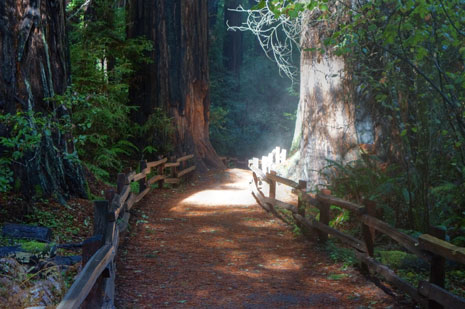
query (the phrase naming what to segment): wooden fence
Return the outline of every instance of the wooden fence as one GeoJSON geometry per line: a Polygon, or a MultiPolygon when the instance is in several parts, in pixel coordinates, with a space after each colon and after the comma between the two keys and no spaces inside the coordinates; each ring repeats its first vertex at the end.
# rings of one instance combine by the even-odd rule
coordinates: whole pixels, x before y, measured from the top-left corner
{"type": "Polygon", "coordinates": [[[188,166],[189,160],[195,157],[191,155],[187,155],[177,159],[171,158],[173,162],[168,163],[167,158],[152,162],[140,161],[140,173],[133,172],[118,174],[116,191],[108,190],[105,195],[106,200],[94,202],[94,217],[93,236],[84,242],[82,252],[82,260],[83,268],[57,308],[61,309],[82,308],[114,308],[115,272],[116,268],[115,261],[119,243],[120,234],[127,230],[131,209],[138,202],[151,190],[153,184],[157,183],[159,188],[162,188],[164,183],[177,184],[186,176],[195,170],[195,165],[188,166]],[[132,192],[131,182],[139,182],[139,194],[132,192]],[[151,177],[152,171],[158,172],[151,177]]]}
{"type": "Polygon", "coordinates": [[[411,298],[423,307],[430,308],[465,308],[465,300],[445,290],[445,259],[465,264],[465,249],[444,241],[445,234],[443,230],[436,229],[427,234],[420,235],[417,239],[399,231],[390,225],[377,218],[377,211],[375,202],[367,201],[362,206],[330,195],[329,190],[324,190],[320,193],[315,195],[306,192],[307,184],[305,180],[297,182],[278,176],[276,172],[269,168],[270,162],[267,156],[261,159],[255,158],[249,161],[249,167],[253,173],[252,191],[259,204],[267,211],[272,213],[286,223],[293,219],[306,236],[316,235],[321,243],[325,243],[330,235],[353,249],[361,263],[362,270],[377,274],[394,286],[411,296],[411,298]],[[375,232],[385,234],[409,251],[430,264],[430,273],[429,282],[423,281],[416,287],[396,275],[394,271],[374,259],[375,232]],[[350,211],[361,225],[362,240],[337,230],[329,226],[331,204],[350,211]],[[291,187],[298,198],[297,206],[280,201],[276,199],[276,188],[278,183],[291,187]],[[319,220],[305,211],[311,206],[318,208],[319,212],[319,220]],[[264,194],[261,187],[262,181],[268,183],[269,187],[268,197],[264,194]],[[286,209],[292,214],[292,218],[277,210],[286,209]]]}

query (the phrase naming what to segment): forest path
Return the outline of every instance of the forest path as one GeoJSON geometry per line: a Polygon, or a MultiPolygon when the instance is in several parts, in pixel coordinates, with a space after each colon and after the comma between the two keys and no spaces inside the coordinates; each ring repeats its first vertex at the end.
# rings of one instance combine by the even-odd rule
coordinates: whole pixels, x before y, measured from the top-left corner
{"type": "Polygon", "coordinates": [[[345,269],[342,264],[332,263],[325,252],[315,244],[294,235],[290,229],[265,212],[256,202],[250,192],[249,182],[252,176],[248,170],[231,169],[224,172],[212,172],[175,189],[161,189],[151,194],[138,206],[135,214],[131,219],[131,232],[125,236],[117,263],[116,308],[316,308],[322,306],[329,308],[392,308],[397,307],[393,299],[350,267],[345,269]]]}

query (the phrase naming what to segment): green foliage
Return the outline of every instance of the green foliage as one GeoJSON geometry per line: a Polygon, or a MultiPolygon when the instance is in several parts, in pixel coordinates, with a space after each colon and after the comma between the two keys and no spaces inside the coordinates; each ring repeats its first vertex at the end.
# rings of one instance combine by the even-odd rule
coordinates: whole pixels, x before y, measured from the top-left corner
{"type": "MultiPolygon", "coordinates": [[[[255,10],[267,6],[277,17],[285,13],[290,17],[300,16],[295,12],[311,11],[312,25],[324,22],[333,26],[321,33],[321,45],[309,47],[309,51],[343,56],[353,83],[370,104],[378,129],[382,132],[384,143],[380,158],[395,169],[386,173],[380,173],[379,169],[364,162],[351,163],[348,167],[337,167],[345,176],[339,180],[343,187],[339,193],[352,196],[356,198],[382,195],[382,199],[393,200],[394,215],[405,220],[399,224],[425,232],[429,226],[446,223],[452,237],[461,237],[459,230],[464,228],[463,216],[465,201],[465,47],[465,0],[406,1],[390,0],[380,0],[360,2],[352,6],[343,6],[339,1],[315,0],[303,2],[290,1],[260,0],[255,10]],[[354,174],[361,172],[361,177],[354,174]],[[371,181],[375,184],[370,188],[371,181]]],[[[322,30],[315,26],[315,31],[322,30]]]]}
{"type": "Polygon", "coordinates": [[[22,243],[21,244],[21,248],[27,252],[36,253],[41,253],[47,251],[49,248],[48,244],[40,242],[34,241],[27,241],[22,243]]]}
{"type": "Polygon", "coordinates": [[[72,109],[72,132],[79,156],[86,164],[89,169],[99,178],[108,180],[110,175],[122,169],[125,159],[143,151],[132,141],[137,139],[139,132],[130,119],[130,113],[136,108],[128,105],[129,82],[132,74],[136,68],[150,61],[145,53],[153,48],[150,41],[140,38],[127,40],[126,35],[125,9],[114,5],[114,1],[108,0],[98,0],[92,2],[86,11],[77,11],[84,1],[72,1],[68,6],[68,11],[74,13],[70,26],[71,58],[73,83],[65,95],[55,98],[72,109]]]}
{"type": "Polygon", "coordinates": [[[135,133],[136,131],[136,136],[142,137],[138,139],[141,140],[145,143],[139,147],[145,157],[155,153],[161,153],[165,154],[174,151],[174,146],[172,143],[175,130],[172,119],[160,108],[156,108],[150,115],[147,120],[143,125],[133,124],[135,133]]]}
{"type": "Polygon", "coordinates": [[[325,246],[330,258],[334,262],[344,263],[345,266],[351,266],[356,265],[358,261],[352,249],[346,248],[341,247],[337,245],[331,240],[330,240],[328,241],[327,241],[325,246]]]}
{"type": "MultiPolygon", "coordinates": [[[[12,187],[14,181],[12,167],[13,164],[23,164],[19,161],[27,154],[34,154],[44,136],[50,136],[58,131],[63,132],[64,128],[63,124],[53,120],[54,115],[45,116],[40,113],[30,111],[26,112],[18,112],[15,114],[0,114],[0,124],[8,129],[8,134],[4,136],[0,136],[0,149],[1,153],[0,162],[0,192],[8,192],[12,187]]],[[[67,154],[71,158],[74,154],[67,154]]]]}
{"type": "Polygon", "coordinates": [[[34,207],[29,214],[25,216],[27,222],[31,222],[38,225],[47,227],[53,229],[54,233],[54,239],[57,243],[66,241],[70,241],[70,235],[74,235],[78,234],[80,226],[75,226],[74,217],[71,213],[67,212],[59,216],[57,216],[55,212],[41,210],[34,207]]]}
{"type": "Polygon", "coordinates": [[[401,251],[391,250],[393,251],[380,251],[379,253],[381,261],[382,264],[386,265],[395,270],[409,264],[412,265],[417,259],[418,258],[414,255],[401,251]]]}
{"type": "Polygon", "coordinates": [[[336,215],[332,216],[332,218],[330,222],[329,222],[331,227],[335,228],[344,224],[348,222],[350,218],[350,212],[337,206],[332,205],[330,208],[331,211],[336,213],[336,215]]]}

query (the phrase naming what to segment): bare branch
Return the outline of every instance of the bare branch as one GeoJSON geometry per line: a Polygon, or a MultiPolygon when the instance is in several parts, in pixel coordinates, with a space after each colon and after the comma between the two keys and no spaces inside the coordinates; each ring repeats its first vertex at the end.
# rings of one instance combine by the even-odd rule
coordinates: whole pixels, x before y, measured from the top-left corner
{"type": "MultiPolygon", "coordinates": [[[[240,26],[229,26],[227,22],[228,30],[235,31],[249,31],[256,36],[262,49],[268,58],[277,63],[279,70],[293,81],[297,80],[298,70],[293,64],[292,57],[295,48],[300,49],[300,39],[302,18],[301,14],[296,18],[291,18],[284,14],[278,16],[273,13],[269,7],[267,0],[265,8],[255,10],[245,9],[240,5],[235,9],[229,9],[233,11],[247,14],[247,20],[240,26]]],[[[282,9],[288,4],[286,0],[282,2],[282,9]]]]}

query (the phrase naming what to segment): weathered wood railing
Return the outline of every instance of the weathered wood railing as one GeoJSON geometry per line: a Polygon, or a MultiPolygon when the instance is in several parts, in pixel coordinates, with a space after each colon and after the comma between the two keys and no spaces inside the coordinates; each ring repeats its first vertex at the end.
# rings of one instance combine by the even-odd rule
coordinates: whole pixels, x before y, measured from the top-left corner
{"type": "Polygon", "coordinates": [[[248,162],[248,166],[252,166],[253,165],[257,170],[259,166],[260,167],[259,169],[264,173],[268,172],[272,170],[276,169],[276,167],[286,161],[287,154],[287,150],[286,149],[282,149],[279,147],[277,147],[271,151],[267,156],[262,156],[262,159],[256,158],[250,159],[248,162]]]}
{"type": "Polygon", "coordinates": [[[367,200],[362,206],[330,195],[329,190],[324,190],[320,193],[315,195],[306,192],[307,183],[303,181],[296,182],[276,175],[275,171],[269,169],[269,161],[265,161],[255,158],[249,161],[249,167],[253,173],[252,192],[259,204],[267,211],[272,213],[288,224],[293,218],[305,236],[317,235],[320,242],[325,243],[330,235],[339,240],[353,249],[361,263],[362,270],[378,274],[391,284],[406,293],[421,306],[429,308],[465,308],[465,299],[455,295],[445,290],[445,259],[465,264],[465,248],[458,247],[443,240],[445,233],[441,230],[435,229],[429,234],[423,234],[417,239],[399,231],[376,217],[376,203],[367,200]],[[417,288],[408,282],[396,275],[394,271],[374,259],[374,243],[376,231],[385,234],[409,251],[430,264],[430,282],[421,281],[417,288]],[[361,224],[362,240],[335,229],[329,226],[331,204],[350,211],[361,224]],[[297,206],[280,201],[276,199],[276,186],[277,182],[293,188],[292,192],[298,196],[298,202],[297,206]],[[305,211],[311,206],[316,207],[319,211],[319,220],[305,211]],[[269,184],[269,193],[267,197],[263,192],[261,187],[262,181],[269,184]],[[285,209],[291,212],[292,218],[278,211],[280,209],[285,209]]]}
{"type": "Polygon", "coordinates": [[[247,160],[240,160],[240,159],[235,157],[231,157],[221,156],[220,159],[226,167],[228,167],[232,165],[236,167],[242,167],[246,168],[248,163],[247,164],[247,160]]]}
{"type": "Polygon", "coordinates": [[[177,159],[173,158],[169,163],[167,158],[152,162],[140,161],[140,173],[133,172],[118,174],[116,192],[112,189],[105,192],[106,200],[94,202],[94,217],[93,236],[84,242],[83,246],[82,259],[83,268],[57,308],[63,309],[78,308],[114,308],[115,272],[116,268],[115,259],[119,243],[120,234],[127,230],[132,207],[144,197],[151,189],[153,184],[157,183],[159,188],[162,188],[164,183],[177,184],[186,176],[195,170],[195,165],[188,166],[189,159],[194,159],[194,155],[186,155],[177,159]],[[139,183],[139,193],[132,192],[131,185],[134,181],[139,183]],[[156,175],[152,175],[152,171],[157,171],[156,175]]]}

